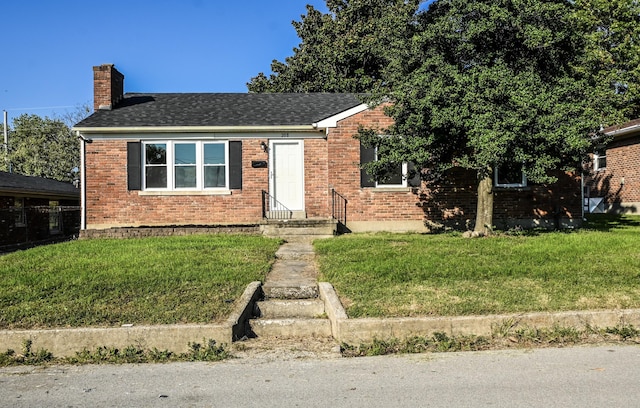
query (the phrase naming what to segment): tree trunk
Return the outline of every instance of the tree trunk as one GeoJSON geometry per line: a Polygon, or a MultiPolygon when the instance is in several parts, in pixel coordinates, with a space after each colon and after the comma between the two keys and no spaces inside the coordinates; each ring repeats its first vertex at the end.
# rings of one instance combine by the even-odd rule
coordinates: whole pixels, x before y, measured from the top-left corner
{"type": "Polygon", "coordinates": [[[493,182],[490,171],[488,174],[478,174],[477,201],[477,211],[476,220],[474,228],[474,232],[484,235],[491,233],[493,226],[493,203],[494,199],[493,194],[493,182]]]}

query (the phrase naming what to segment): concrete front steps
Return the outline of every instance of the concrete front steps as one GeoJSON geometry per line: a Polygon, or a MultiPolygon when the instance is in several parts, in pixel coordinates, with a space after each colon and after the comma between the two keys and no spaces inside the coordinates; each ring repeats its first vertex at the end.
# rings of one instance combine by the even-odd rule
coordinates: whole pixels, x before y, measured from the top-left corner
{"type": "MultiPolygon", "coordinates": [[[[276,338],[313,338],[328,337],[332,336],[331,323],[325,312],[325,304],[319,297],[319,289],[312,242],[318,235],[310,236],[306,233],[287,240],[276,252],[276,260],[262,287],[262,300],[255,303],[253,318],[249,322],[252,334],[259,339],[276,338]]],[[[287,228],[280,224],[281,231],[287,228]]],[[[301,228],[300,224],[293,228],[301,228]]],[[[298,220],[306,222],[310,220],[298,220]]]]}
{"type": "Polygon", "coordinates": [[[272,299],[256,302],[255,314],[257,318],[251,320],[250,324],[253,334],[258,338],[309,338],[331,337],[331,324],[325,314],[324,302],[316,298],[312,299],[272,299]]]}
{"type": "Polygon", "coordinates": [[[262,234],[266,236],[283,237],[295,237],[299,236],[316,237],[331,237],[337,234],[337,220],[333,219],[322,219],[306,218],[298,219],[294,218],[283,220],[268,219],[263,222],[260,227],[262,234]]]}

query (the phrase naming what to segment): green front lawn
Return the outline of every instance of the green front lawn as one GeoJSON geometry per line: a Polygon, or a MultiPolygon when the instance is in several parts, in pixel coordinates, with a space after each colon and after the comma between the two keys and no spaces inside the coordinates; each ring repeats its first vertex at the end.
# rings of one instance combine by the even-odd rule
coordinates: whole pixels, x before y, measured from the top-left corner
{"type": "Polygon", "coordinates": [[[248,283],[258,280],[263,281],[270,268],[280,241],[256,236],[216,235],[118,240],[84,240],[34,248],[0,256],[0,329],[51,327],[112,326],[126,324],[158,324],[211,322],[226,318],[248,283]]]}
{"type": "Polygon", "coordinates": [[[592,220],[585,229],[569,232],[544,232],[517,236],[505,235],[495,237],[474,239],[463,238],[458,234],[427,235],[409,234],[352,235],[315,242],[322,279],[334,285],[350,317],[433,316],[462,315],[594,309],[640,308],[640,217],[599,217],[592,220]]]}

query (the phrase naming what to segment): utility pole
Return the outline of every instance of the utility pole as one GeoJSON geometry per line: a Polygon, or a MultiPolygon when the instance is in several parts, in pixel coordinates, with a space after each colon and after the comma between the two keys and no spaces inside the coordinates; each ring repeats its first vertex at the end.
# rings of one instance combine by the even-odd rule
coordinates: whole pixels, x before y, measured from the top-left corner
{"type": "Polygon", "coordinates": [[[11,173],[12,169],[11,164],[9,158],[8,132],[8,115],[6,110],[3,110],[3,125],[4,141],[5,159],[7,163],[8,172],[11,173]]]}

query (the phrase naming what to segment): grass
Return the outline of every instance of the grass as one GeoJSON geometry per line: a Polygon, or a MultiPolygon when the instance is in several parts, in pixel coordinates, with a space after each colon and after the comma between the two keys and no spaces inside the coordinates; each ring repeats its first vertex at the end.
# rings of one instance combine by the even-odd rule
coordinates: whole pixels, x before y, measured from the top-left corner
{"type": "Polygon", "coordinates": [[[350,317],[397,317],[463,315],[595,309],[640,308],[640,217],[599,217],[591,220],[585,229],[568,232],[529,232],[475,239],[462,238],[459,234],[426,235],[412,234],[353,235],[315,242],[322,280],[330,282],[334,285],[350,317]]]}
{"type": "Polygon", "coordinates": [[[256,236],[226,235],[209,236],[165,237],[123,240],[81,240],[20,251],[0,257],[0,329],[57,327],[116,326],[124,324],[160,324],[213,322],[225,318],[249,282],[264,279],[272,264],[279,241],[256,236]]]}

